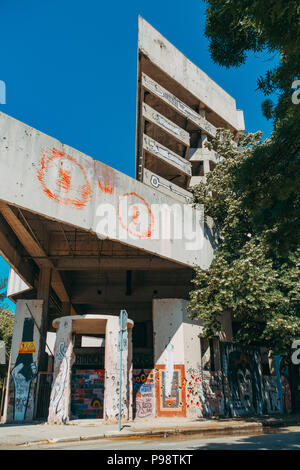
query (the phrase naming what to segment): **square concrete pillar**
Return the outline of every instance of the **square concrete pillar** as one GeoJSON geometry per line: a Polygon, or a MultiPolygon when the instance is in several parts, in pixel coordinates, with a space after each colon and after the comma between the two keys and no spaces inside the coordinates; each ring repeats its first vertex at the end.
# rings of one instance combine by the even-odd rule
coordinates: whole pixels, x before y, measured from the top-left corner
{"type": "MultiPolygon", "coordinates": [[[[112,317],[107,320],[105,338],[105,383],[104,406],[104,420],[109,423],[114,423],[118,422],[119,414],[119,402],[120,380],[120,352],[118,347],[119,341],[119,317],[112,317]]],[[[131,368],[132,348],[131,331],[128,329],[128,349],[122,351],[122,384],[121,407],[121,413],[122,419],[127,420],[132,416],[131,406],[132,404],[132,381],[131,374],[128,373],[131,368]]]]}
{"type": "Polygon", "coordinates": [[[74,360],[72,334],[72,317],[66,317],[60,319],[59,327],[57,331],[54,354],[54,372],[50,400],[48,419],[48,424],[65,424],[70,420],[71,397],[71,379],[72,367],[74,360]]]}
{"type": "Polygon", "coordinates": [[[35,399],[35,387],[40,358],[40,332],[43,308],[43,300],[18,300],[16,307],[15,318],[8,375],[9,379],[6,394],[4,410],[4,422],[28,422],[32,421],[34,417],[35,399]]]}
{"type": "Polygon", "coordinates": [[[187,316],[186,307],[187,301],[182,299],[153,299],[153,306],[154,351],[155,368],[158,375],[155,386],[160,390],[157,396],[156,412],[158,416],[201,416],[200,407],[190,406],[187,397],[188,387],[194,385],[201,380],[201,351],[199,334],[203,331],[199,322],[191,320],[187,316]]]}

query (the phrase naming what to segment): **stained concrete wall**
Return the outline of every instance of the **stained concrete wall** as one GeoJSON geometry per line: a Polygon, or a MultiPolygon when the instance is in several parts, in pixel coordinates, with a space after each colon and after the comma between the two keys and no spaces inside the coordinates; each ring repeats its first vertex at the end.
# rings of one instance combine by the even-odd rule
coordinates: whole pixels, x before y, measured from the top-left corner
{"type": "Polygon", "coordinates": [[[56,336],[54,355],[54,364],[53,379],[50,399],[48,419],[48,424],[66,424],[70,418],[71,396],[71,381],[72,365],[74,361],[72,335],[72,319],[69,317],[65,317],[60,321],[58,330],[56,336]]]}
{"type": "Polygon", "coordinates": [[[172,359],[174,364],[182,364],[187,367],[191,367],[196,365],[200,365],[200,341],[198,336],[201,332],[202,328],[199,321],[194,321],[188,318],[186,308],[187,301],[183,299],[153,299],[153,319],[154,341],[154,364],[167,364],[168,360],[167,347],[169,343],[173,346],[172,351],[172,359]]]}
{"type": "MultiPolygon", "coordinates": [[[[50,401],[48,423],[53,424],[66,424],[70,420],[71,410],[71,372],[75,357],[73,353],[73,344],[72,337],[73,333],[101,334],[105,333],[105,366],[104,401],[104,420],[108,423],[118,423],[119,413],[120,368],[119,333],[120,329],[118,316],[106,315],[83,315],[81,316],[68,316],[59,318],[53,321],[53,327],[58,328],[56,334],[54,372],[50,401]]],[[[127,348],[122,351],[122,383],[121,406],[121,416],[124,421],[132,418],[132,333],[133,321],[129,319],[127,325],[127,348]]]]}
{"type": "MultiPolygon", "coordinates": [[[[119,403],[120,381],[120,351],[118,350],[119,338],[119,317],[112,318],[107,321],[105,341],[105,381],[104,404],[104,418],[106,422],[111,423],[117,422],[119,417],[119,403]]],[[[131,330],[128,336],[128,349],[122,351],[122,372],[121,405],[121,413],[122,419],[128,420],[132,416],[131,412],[132,394],[132,380],[131,376],[132,366],[132,349],[131,330]]]]}
{"type": "MultiPolygon", "coordinates": [[[[153,254],[191,266],[196,265],[206,268],[210,265],[213,255],[213,250],[210,240],[204,236],[202,223],[199,217],[199,212],[182,203],[182,219],[176,223],[182,227],[183,238],[178,238],[171,230],[171,238],[166,240],[161,237],[161,225],[165,220],[156,209],[165,206],[173,207],[174,199],[149,186],[129,177],[86,155],[0,112],[0,128],[1,132],[0,147],[0,200],[39,214],[48,218],[88,230],[102,237],[120,241],[153,254]],[[189,238],[194,232],[195,243],[191,246],[189,238]]],[[[181,206],[180,202],[175,201],[177,205],[181,206]]]]}
{"type": "Polygon", "coordinates": [[[10,422],[21,421],[30,422],[34,418],[35,398],[34,392],[36,381],[39,362],[40,336],[39,330],[41,326],[43,304],[43,300],[18,300],[16,306],[15,318],[8,375],[9,379],[6,395],[4,411],[4,422],[10,422]]]}
{"type": "Polygon", "coordinates": [[[201,351],[199,334],[203,331],[199,321],[194,321],[188,318],[186,308],[187,301],[182,299],[153,299],[153,306],[154,351],[154,361],[156,366],[164,366],[165,374],[165,385],[166,394],[171,393],[174,371],[176,367],[181,365],[184,372],[184,388],[181,392],[184,394],[184,402],[181,406],[185,408],[185,415],[188,417],[202,417],[201,407],[195,405],[200,401],[192,400],[189,402],[190,393],[197,387],[200,393],[202,392],[201,383],[202,379],[201,370],[201,351]]]}

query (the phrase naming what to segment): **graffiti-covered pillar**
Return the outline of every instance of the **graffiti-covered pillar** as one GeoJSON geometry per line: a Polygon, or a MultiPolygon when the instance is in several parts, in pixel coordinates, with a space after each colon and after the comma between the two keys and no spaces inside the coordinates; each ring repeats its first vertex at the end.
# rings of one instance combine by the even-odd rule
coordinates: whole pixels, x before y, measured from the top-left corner
{"type": "MultiPolygon", "coordinates": [[[[111,317],[107,321],[106,325],[105,342],[105,383],[104,406],[104,418],[106,422],[114,423],[118,421],[119,413],[119,401],[120,379],[120,353],[118,345],[119,343],[119,317],[111,317]]],[[[130,408],[132,393],[132,381],[129,372],[131,368],[132,349],[131,332],[128,335],[128,348],[122,351],[122,390],[121,407],[122,419],[128,420],[131,415],[130,408]]],[[[132,328],[133,322],[127,324],[128,329],[132,328]]]]}
{"type": "Polygon", "coordinates": [[[50,399],[48,419],[48,424],[66,424],[69,420],[70,416],[71,398],[71,378],[72,366],[74,361],[72,335],[72,317],[62,317],[59,322],[59,326],[56,334],[56,338],[54,356],[54,373],[50,399]]]}
{"type": "Polygon", "coordinates": [[[4,422],[8,423],[17,421],[29,422],[34,419],[35,391],[37,372],[39,366],[40,356],[39,352],[41,339],[40,334],[43,306],[43,300],[18,300],[16,306],[15,318],[12,341],[11,352],[8,375],[9,379],[6,395],[4,410],[4,422]]]}
{"type": "Polygon", "coordinates": [[[182,299],[153,299],[153,306],[154,352],[156,387],[156,412],[157,416],[201,416],[200,403],[198,407],[199,398],[195,400],[189,400],[191,394],[187,393],[189,385],[195,390],[198,380],[200,386],[201,368],[200,370],[201,361],[200,340],[198,335],[201,333],[202,329],[198,321],[193,321],[187,317],[186,306],[186,300],[182,299]]]}

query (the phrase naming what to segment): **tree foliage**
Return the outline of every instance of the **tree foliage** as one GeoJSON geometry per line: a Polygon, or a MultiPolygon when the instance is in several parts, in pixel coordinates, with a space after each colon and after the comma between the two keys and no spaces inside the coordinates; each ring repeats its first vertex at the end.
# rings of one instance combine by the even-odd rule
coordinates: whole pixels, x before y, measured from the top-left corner
{"type": "Polygon", "coordinates": [[[224,130],[219,130],[215,139],[207,146],[214,149],[222,158],[213,171],[207,175],[206,183],[203,182],[193,188],[194,204],[204,204],[206,216],[213,217],[218,233],[218,248],[209,270],[204,271],[199,268],[195,269],[194,288],[190,295],[188,309],[192,318],[201,318],[204,328],[203,336],[212,336],[221,330],[221,317],[224,312],[231,312],[233,321],[239,322],[240,327],[233,340],[248,344],[264,344],[277,353],[290,352],[293,339],[300,339],[300,250],[292,250],[283,256],[278,254],[268,236],[272,229],[266,229],[258,234],[243,201],[243,193],[236,194],[236,185],[240,169],[261,144],[261,132],[240,135],[237,146],[233,145],[231,132],[224,130]]]}
{"type": "Polygon", "coordinates": [[[244,164],[239,166],[239,176],[236,180],[235,192],[242,197],[242,203],[247,210],[256,231],[268,236],[276,249],[283,253],[299,245],[300,213],[300,104],[295,104],[292,100],[292,85],[300,76],[300,0],[207,0],[206,34],[210,41],[210,50],[213,60],[226,67],[239,66],[245,63],[249,52],[260,53],[264,52],[278,54],[280,58],[277,66],[267,72],[257,80],[258,89],[267,96],[274,93],[278,96],[275,104],[269,98],[262,104],[264,115],[273,122],[273,132],[270,138],[258,145],[244,164]],[[269,232],[264,231],[271,228],[269,232]]]}

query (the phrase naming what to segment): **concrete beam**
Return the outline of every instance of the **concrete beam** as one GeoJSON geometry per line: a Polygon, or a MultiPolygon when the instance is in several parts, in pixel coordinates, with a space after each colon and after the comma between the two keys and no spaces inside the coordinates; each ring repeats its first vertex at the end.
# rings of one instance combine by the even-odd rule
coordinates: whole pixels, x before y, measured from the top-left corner
{"type": "Polygon", "coordinates": [[[155,188],[163,193],[168,195],[181,202],[182,203],[192,203],[193,198],[192,194],[184,189],[160,176],[157,175],[144,167],[143,174],[143,182],[151,187],[155,188]]]}
{"type": "Polygon", "coordinates": [[[109,271],[116,270],[165,270],[182,269],[182,265],[181,265],[157,258],[152,258],[148,256],[120,257],[111,256],[91,257],[76,256],[74,257],[62,257],[52,261],[57,271],[67,271],[74,270],[78,271],[85,270],[99,270],[103,271],[105,270],[109,271]]]}
{"type": "MultiPolygon", "coordinates": [[[[53,269],[54,265],[48,257],[46,253],[39,243],[22,223],[11,208],[7,205],[2,203],[0,206],[0,211],[21,243],[29,254],[34,258],[36,263],[40,269],[45,268],[53,269]]],[[[51,279],[51,286],[62,302],[66,302],[70,300],[62,279],[60,273],[54,270],[51,279]]]]}
{"type": "MultiPolygon", "coordinates": [[[[0,216],[0,252],[2,256],[6,261],[10,265],[23,281],[31,287],[34,287],[35,275],[34,270],[30,262],[25,262],[22,258],[17,247],[16,248],[16,243],[12,243],[16,238],[13,232],[7,223],[0,216]]],[[[19,249],[21,246],[19,243],[19,249]]]]}
{"type": "Polygon", "coordinates": [[[204,118],[184,103],[171,93],[165,89],[163,87],[143,73],[142,76],[142,86],[147,90],[152,93],[157,97],[179,113],[180,114],[192,122],[198,127],[214,138],[216,135],[216,128],[204,118]]]}
{"type": "Polygon", "coordinates": [[[126,295],[126,285],[120,286],[111,286],[100,284],[97,286],[88,286],[84,287],[75,283],[72,287],[72,291],[71,300],[74,305],[79,304],[99,305],[102,303],[121,303],[126,304],[134,302],[143,302],[150,301],[156,297],[163,298],[175,296],[179,296],[186,298],[191,287],[188,286],[187,282],[185,286],[179,284],[161,285],[145,285],[141,287],[134,287],[131,296],[126,295]]]}
{"type": "Polygon", "coordinates": [[[188,132],[183,129],[173,122],[168,119],[145,103],[143,103],[143,118],[153,123],[162,129],[171,136],[184,145],[189,148],[190,144],[190,137],[188,132]]]}
{"type": "MultiPolygon", "coordinates": [[[[185,221],[181,225],[183,237],[179,238],[173,235],[167,239],[157,235],[161,229],[162,217],[155,209],[173,205],[173,199],[126,175],[52,138],[0,112],[0,126],[2,138],[0,142],[0,200],[9,205],[21,208],[53,221],[60,222],[94,234],[100,238],[113,240],[168,260],[190,266],[198,265],[205,270],[210,264],[213,256],[212,242],[203,236],[203,229],[197,208],[188,211],[183,203],[181,210],[186,214],[185,221]],[[189,242],[191,230],[195,232],[194,243],[189,242]]],[[[171,175],[178,172],[174,166],[164,164],[160,158],[153,158],[149,152],[147,158],[152,159],[169,171],[171,175]]],[[[32,240],[27,233],[19,239],[30,247],[32,240]]],[[[34,250],[33,256],[39,256],[40,249],[34,250]]],[[[183,165],[191,165],[186,160],[182,159],[183,165]]],[[[181,178],[188,179],[184,173],[181,178]]],[[[163,220],[165,226],[169,221],[163,220]]]]}
{"type": "Polygon", "coordinates": [[[189,161],[202,161],[207,160],[212,161],[216,163],[218,163],[221,161],[219,156],[214,150],[210,151],[209,149],[205,148],[200,148],[194,149],[196,148],[191,148],[189,152],[189,156],[188,157],[189,161]]]}
{"type": "Polygon", "coordinates": [[[191,164],[184,159],[153,139],[144,134],[143,139],[143,147],[146,151],[159,158],[163,161],[169,165],[176,167],[180,172],[190,177],[192,173],[191,168],[191,164]]]}

